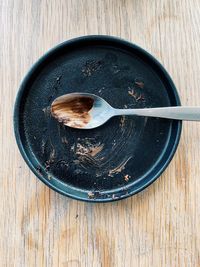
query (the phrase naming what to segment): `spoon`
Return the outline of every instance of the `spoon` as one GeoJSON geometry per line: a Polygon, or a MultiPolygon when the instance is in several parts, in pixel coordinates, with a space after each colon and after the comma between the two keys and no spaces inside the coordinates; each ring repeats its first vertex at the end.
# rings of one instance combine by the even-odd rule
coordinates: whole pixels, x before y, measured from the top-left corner
{"type": "Polygon", "coordinates": [[[96,95],[87,93],[69,93],[71,94],[66,94],[59,97],[54,100],[51,105],[51,113],[57,120],[65,125],[73,128],[88,129],[92,129],[101,126],[113,116],[126,115],[142,116],[151,117],[155,117],[179,120],[200,121],[200,107],[185,107],[181,106],[169,107],[149,108],[137,109],[118,109],[114,108],[107,103],[104,99],[96,95]]]}

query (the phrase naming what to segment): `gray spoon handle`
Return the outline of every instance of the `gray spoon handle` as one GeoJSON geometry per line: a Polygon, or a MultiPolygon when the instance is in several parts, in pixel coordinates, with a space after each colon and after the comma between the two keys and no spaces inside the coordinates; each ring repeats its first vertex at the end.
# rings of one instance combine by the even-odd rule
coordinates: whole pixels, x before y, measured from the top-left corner
{"type": "Polygon", "coordinates": [[[177,106],[175,107],[166,107],[154,108],[134,109],[115,109],[115,115],[134,115],[138,116],[155,117],[171,119],[180,120],[196,121],[200,121],[200,107],[187,107],[177,106]]]}

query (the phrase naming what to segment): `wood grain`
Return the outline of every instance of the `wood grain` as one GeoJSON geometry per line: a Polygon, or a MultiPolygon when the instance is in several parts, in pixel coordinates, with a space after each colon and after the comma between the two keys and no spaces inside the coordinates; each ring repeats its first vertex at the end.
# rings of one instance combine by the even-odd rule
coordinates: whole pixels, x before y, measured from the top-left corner
{"type": "Polygon", "coordinates": [[[200,266],[200,163],[200,123],[185,122],[179,148],[172,162],[160,179],[142,193],[121,202],[105,204],[88,204],[66,198],[50,190],[35,177],[24,162],[15,143],[12,124],[13,105],[20,82],[31,65],[47,50],[60,42],[73,37],[88,34],[109,34],[125,38],[145,48],[161,61],[171,75],[178,89],[183,105],[200,105],[200,0],[75,0],[0,0],[0,159],[0,238],[0,266],[30,267],[34,266],[93,267],[171,266],[200,266]]]}

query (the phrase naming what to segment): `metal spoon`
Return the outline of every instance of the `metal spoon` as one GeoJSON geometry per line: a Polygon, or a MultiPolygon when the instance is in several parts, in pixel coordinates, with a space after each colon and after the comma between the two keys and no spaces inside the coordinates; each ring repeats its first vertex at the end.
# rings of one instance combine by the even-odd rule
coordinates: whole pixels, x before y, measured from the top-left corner
{"type": "Polygon", "coordinates": [[[111,106],[102,98],[93,94],[85,93],[72,93],[70,94],[62,95],[54,100],[51,106],[51,112],[53,116],[65,125],[75,128],[88,129],[92,129],[101,126],[113,116],[126,115],[142,116],[151,117],[155,117],[179,120],[200,121],[200,107],[184,107],[180,106],[170,107],[148,108],[140,109],[116,109],[111,106]]]}

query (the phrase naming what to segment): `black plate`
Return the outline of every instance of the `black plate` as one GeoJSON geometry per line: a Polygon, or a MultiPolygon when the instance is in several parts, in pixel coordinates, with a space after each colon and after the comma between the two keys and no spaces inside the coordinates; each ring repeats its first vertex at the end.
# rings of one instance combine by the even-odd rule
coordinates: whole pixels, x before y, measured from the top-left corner
{"type": "Polygon", "coordinates": [[[55,190],[65,195],[81,200],[101,202],[117,200],[137,193],[153,182],[163,171],[169,163],[175,152],[179,141],[181,130],[181,122],[155,118],[133,117],[115,117],[99,128],[91,130],[78,130],[62,126],[50,115],[49,108],[53,100],[60,95],[75,92],[88,92],[101,96],[114,107],[123,108],[136,108],[170,106],[180,105],[176,89],[169,76],[162,66],[149,54],[142,49],[128,42],[114,37],[104,36],[87,36],[65,42],[56,47],[43,56],[31,69],[23,81],[16,99],[14,115],[14,124],[16,139],[22,155],[32,170],[42,181],[55,190]]]}

